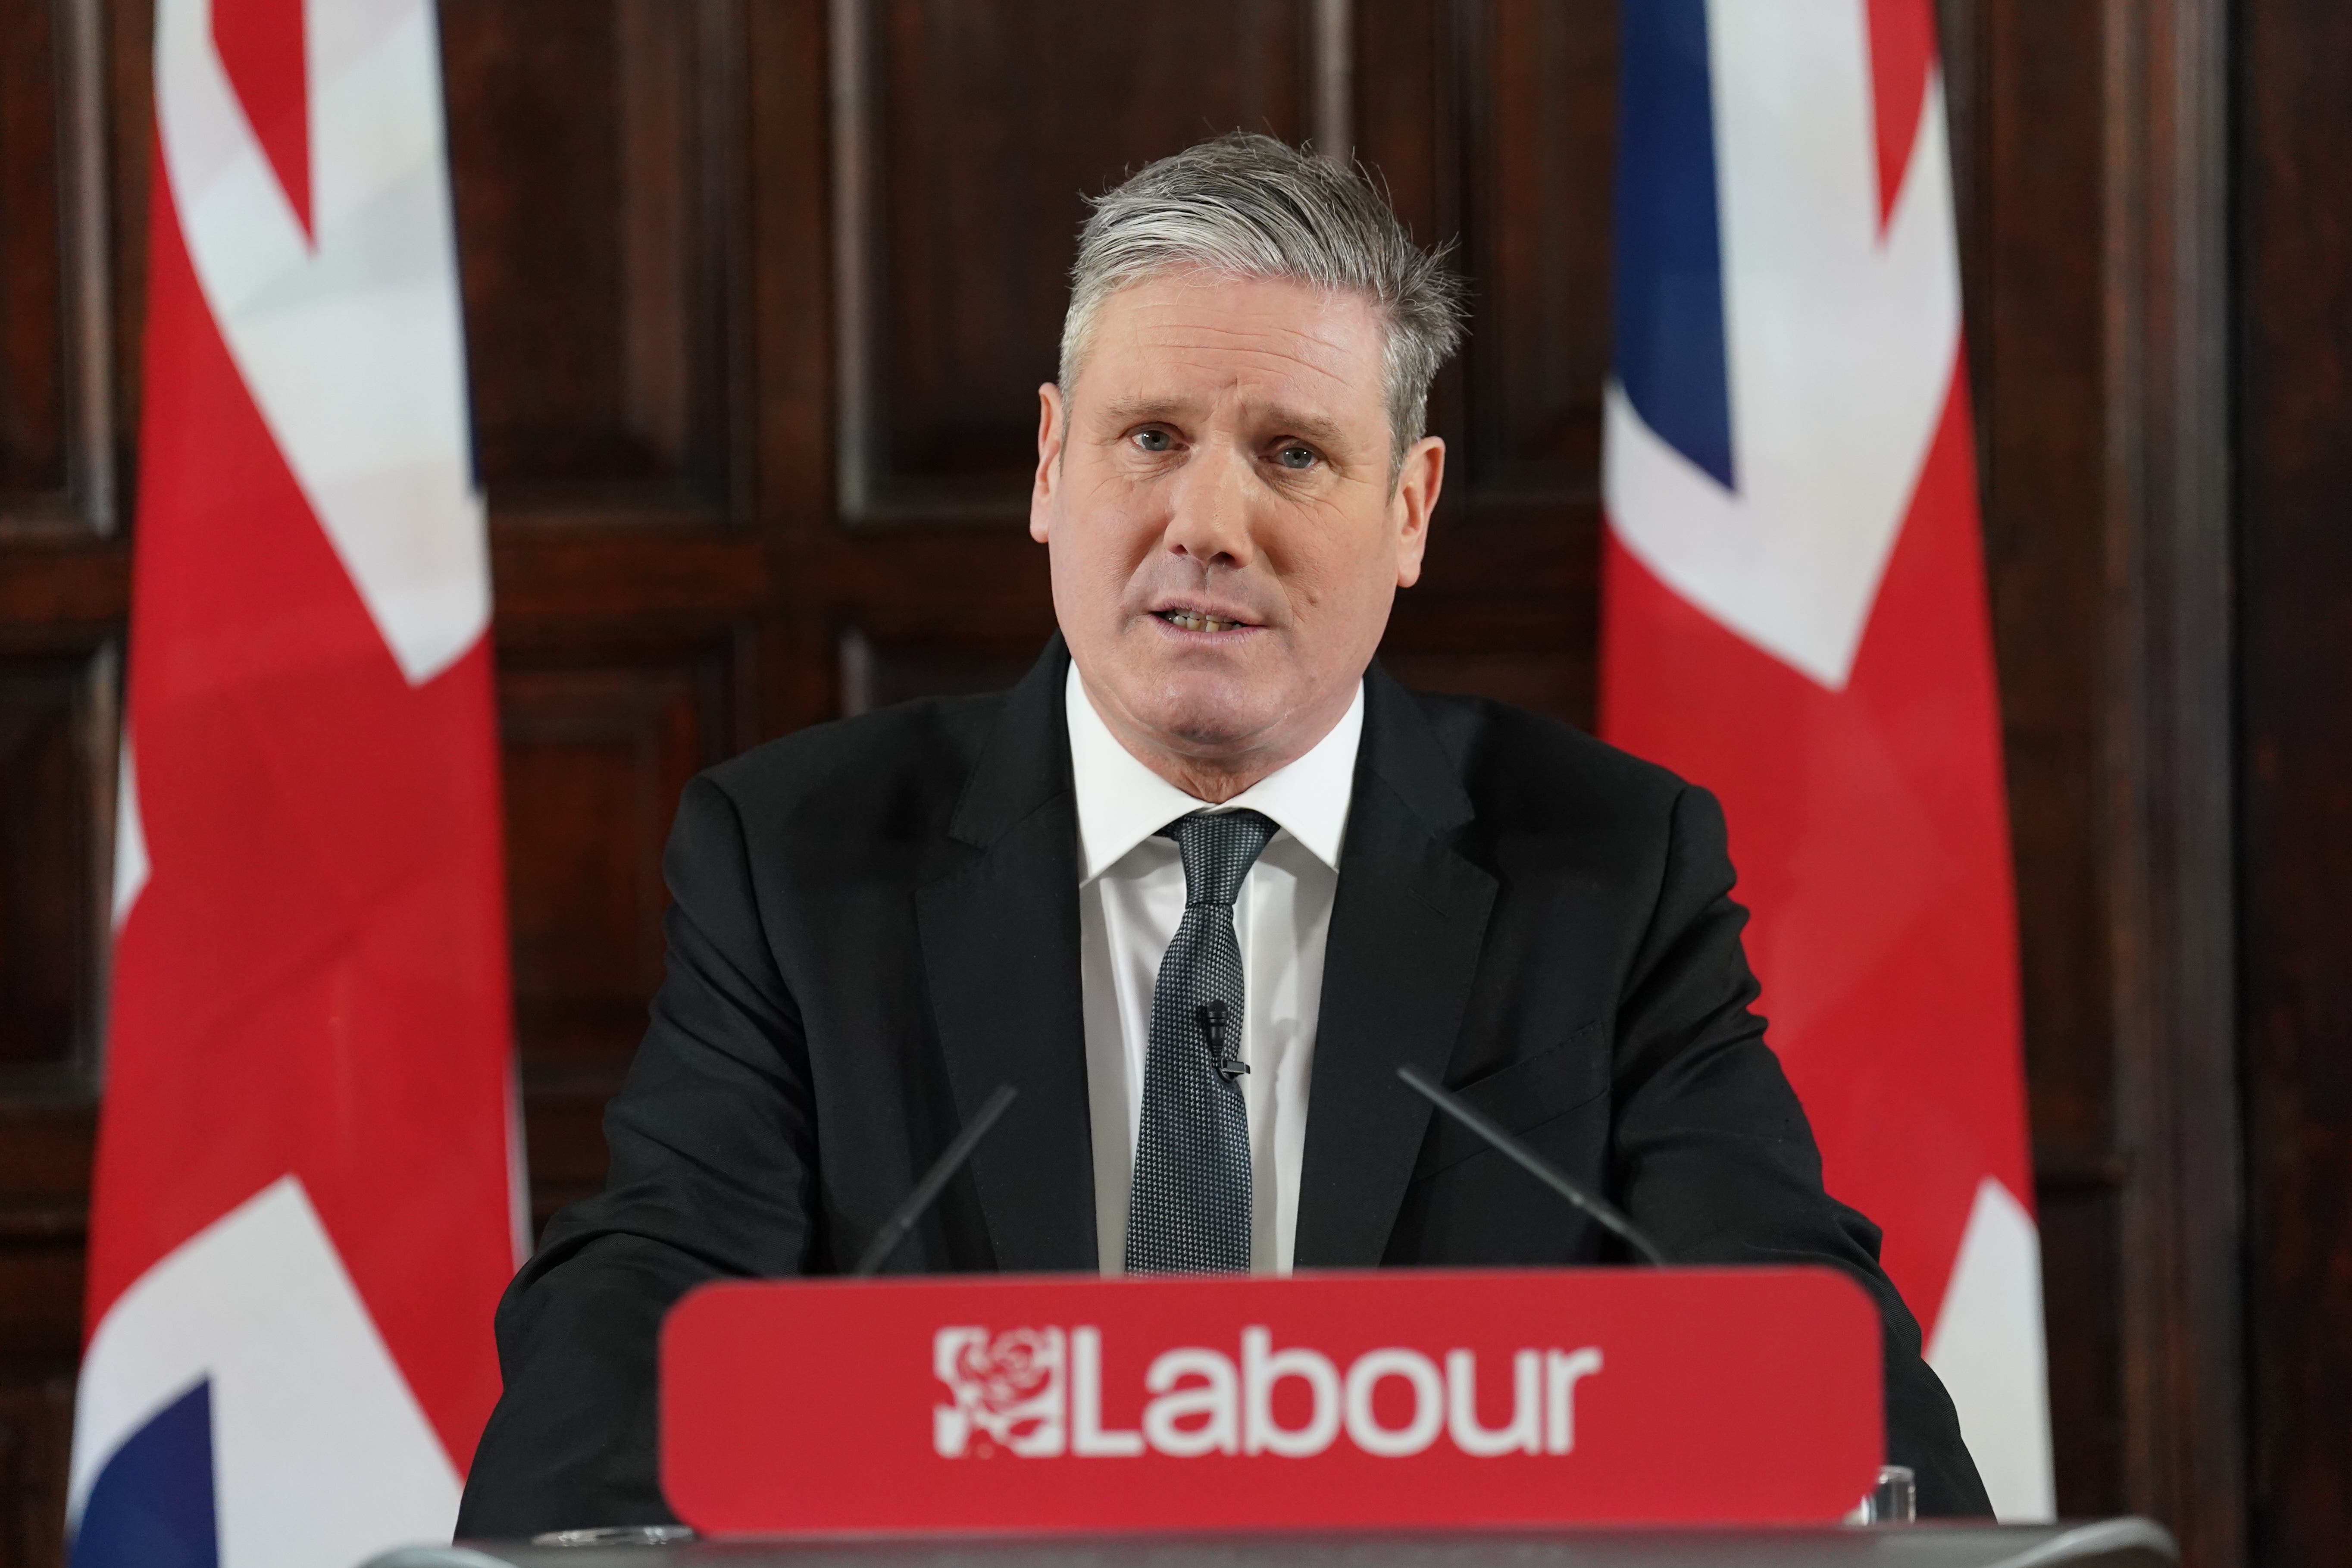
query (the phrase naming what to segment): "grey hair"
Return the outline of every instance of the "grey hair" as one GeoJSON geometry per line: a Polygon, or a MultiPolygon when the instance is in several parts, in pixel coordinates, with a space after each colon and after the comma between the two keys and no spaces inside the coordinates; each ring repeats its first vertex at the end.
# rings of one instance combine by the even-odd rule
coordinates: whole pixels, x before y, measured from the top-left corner
{"type": "Polygon", "coordinates": [[[1159,274],[1195,267],[1242,278],[1291,279],[1323,290],[1353,292],[1370,300],[1384,324],[1384,398],[1391,431],[1391,476],[1425,427],[1427,394],[1436,372],[1462,341],[1465,316],[1461,286],[1444,263],[1451,245],[1419,247],[1361,166],[1343,166],[1262,134],[1234,132],[1150,163],[1097,199],[1082,231],[1060,347],[1059,380],[1066,395],[1074,387],[1102,302],[1118,289],[1159,274]]]}

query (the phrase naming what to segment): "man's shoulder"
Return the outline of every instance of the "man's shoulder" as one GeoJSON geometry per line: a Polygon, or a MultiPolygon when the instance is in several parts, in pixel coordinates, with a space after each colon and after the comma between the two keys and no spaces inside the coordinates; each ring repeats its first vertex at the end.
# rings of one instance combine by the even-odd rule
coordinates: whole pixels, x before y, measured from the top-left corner
{"type": "Polygon", "coordinates": [[[850,718],[812,725],[753,747],[702,773],[697,784],[716,789],[730,801],[748,828],[855,838],[867,832],[900,837],[943,830],[1001,714],[1008,693],[920,699],[850,718]]]}
{"type": "Polygon", "coordinates": [[[1689,785],[1672,771],[1612,746],[1566,721],[1497,700],[1413,690],[1406,693],[1444,749],[1477,816],[1490,828],[1544,828],[1573,822],[1588,826],[1616,822],[1662,822],[1689,785]]]}

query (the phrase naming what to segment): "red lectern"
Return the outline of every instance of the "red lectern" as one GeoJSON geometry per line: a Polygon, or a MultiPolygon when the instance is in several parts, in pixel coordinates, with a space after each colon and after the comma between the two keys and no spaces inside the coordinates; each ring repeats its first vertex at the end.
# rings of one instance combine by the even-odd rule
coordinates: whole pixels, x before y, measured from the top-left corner
{"type": "Polygon", "coordinates": [[[1877,1315],[1855,1283],[1827,1268],[1425,1271],[1137,1279],[1013,1277],[723,1284],[695,1291],[670,1314],[663,1339],[662,1458],[665,1491],[678,1515],[706,1535],[1301,1529],[1587,1524],[1835,1522],[1871,1488],[1884,1452],[1877,1315]]]}

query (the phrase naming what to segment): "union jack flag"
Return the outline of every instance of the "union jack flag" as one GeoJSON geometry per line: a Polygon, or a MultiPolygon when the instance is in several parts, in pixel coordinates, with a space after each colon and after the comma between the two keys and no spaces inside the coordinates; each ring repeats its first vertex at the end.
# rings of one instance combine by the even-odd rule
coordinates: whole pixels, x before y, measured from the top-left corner
{"type": "Polygon", "coordinates": [[[127,710],[120,783],[114,967],[68,1513],[76,1568],[352,1563],[388,1546],[449,1534],[471,1449],[499,1390],[490,1314],[517,1261],[520,1227],[483,510],[473,481],[434,11],[429,0],[158,0],[154,54],[157,133],[127,710]]]}
{"type": "Polygon", "coordinates": [[[1714,790],[1725,805],[1771,1038],[1813,1121],[1830,1188],[1885,1228],[1884,1264],[1917,1317],[1998,1511],[2008,1520],[2049,1519],[2053,1510],[2039,1263],[2021,1072],[2014,905],[1997,700],[1975,489],[1946,121],[1929,0],[1645,0],[1624,8],[1616,247],[1616,361],[1606,395],[1601,720],[1605,736],[1714,790]]]}

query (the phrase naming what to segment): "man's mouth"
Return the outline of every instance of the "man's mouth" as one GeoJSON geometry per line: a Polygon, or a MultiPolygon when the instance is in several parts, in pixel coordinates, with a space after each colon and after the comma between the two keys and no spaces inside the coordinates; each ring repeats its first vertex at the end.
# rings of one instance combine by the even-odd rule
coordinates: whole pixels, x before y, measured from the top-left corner
{"type": "Polygon", "coordinates": [[[1221,633],[1245,627],[1249,623],[1233,619],[1221,618],[1202,611],[1181,607],[1172,607],[1154,612],[1160,618],[1181,629],[1196,632],[1221,633]]]}

